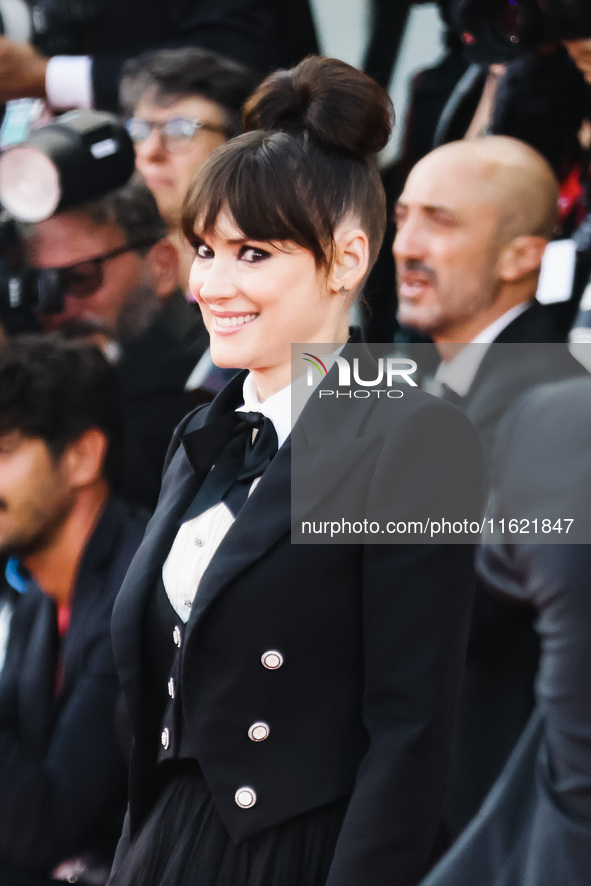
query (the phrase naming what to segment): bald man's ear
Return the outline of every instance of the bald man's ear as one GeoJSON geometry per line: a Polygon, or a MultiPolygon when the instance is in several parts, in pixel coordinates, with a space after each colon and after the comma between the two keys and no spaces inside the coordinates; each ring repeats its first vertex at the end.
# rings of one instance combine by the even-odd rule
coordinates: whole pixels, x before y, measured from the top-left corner
{"type": "Polygon", "coordinates": [[[515,238],[503,248],[499,259],[498,276],[503,282],[515,283],[533,274],[539,273],[543,255],[548,242],[545,238],[538,236],[527,236],[523,235],[515,238]]]}
{"type": "Polygon", "coordinates": [[[150,271],[152,284],[156,295],[160,298],[167,298],[180,286],[179,267],[179,260],[176,248],[168,238],[164,238],[152,246],[147,255],[147,260],[150,271]]]}

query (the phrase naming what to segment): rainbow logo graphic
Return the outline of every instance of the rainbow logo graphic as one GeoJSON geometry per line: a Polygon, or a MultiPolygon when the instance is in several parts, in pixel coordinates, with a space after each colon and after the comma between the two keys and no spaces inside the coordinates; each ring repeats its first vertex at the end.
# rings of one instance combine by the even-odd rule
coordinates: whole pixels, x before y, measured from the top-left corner
{"type": "Polygon", "coordinates": [[[303,359],[317,369],[320,373],[322,377],[326,377],[328,375],[328,371],[325,365],[321,359],[312,354],[308,353],[304,353],[302,359],[303,359]]]}

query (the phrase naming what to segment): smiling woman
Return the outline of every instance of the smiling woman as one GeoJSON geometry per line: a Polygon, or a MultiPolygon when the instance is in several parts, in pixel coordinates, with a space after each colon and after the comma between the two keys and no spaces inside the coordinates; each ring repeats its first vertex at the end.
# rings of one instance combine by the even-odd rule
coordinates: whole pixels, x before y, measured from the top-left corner
{"type": "MultiPolygon", "coordinates": [[[[239,366],[251,371],[258,392],[264,399],[289,384],[291,372],[291,342],[345,342],[348,336],[347,316],[350,300],[330,293],[326,270],[318,268],[311,252],[294,243],[274,241],[261,242],[245,238],[226,213],[222,213],[206,241],[198,242],[190,279],[191,294],[199,304],[210,336],[212,358],[217,365],[227,367],[239,366]]],[[[350,221],[347,234],[354,232],[359,241],[359,255],[355,257],[357,273],[362,275],[367,266],[364,235],[350,221]]],[[[344,239],[340,230],[339,243],[344,239]]]]}
{"type": "Polygon", "coordinates": [[[393,114],[388,97],[370,78],[338,60],[310,57],[293,70],[274,73],[252,96],[245,109],[246,133],[214,151],[186,198],[182,227],[194,250],[190,292],[204,315],[216,364],[244,368],[211,405],[186,417],[173,439],[159,504],[142,547],[122,589],[114,618],[114,647],[133,722],[135,741],[128,825],[121,842],[110,886],[359,886],[412,886],[427,866],[439,823],[471,591],[472,551],[461,545],[368,545],[361,539],[346,545],[291,545],[291,438],[305,441],[308,458],[319,459],[323,474],[338,473],[337,506],[348,474],[359,478],[368,515],[379,500],[403,509],[408,489],[418,501],[430,495],[440,512],[449,497],[469,516],[480,504],[481,458],[474,432],[459,412],[410,386],[401,400],[363,399],[334,433],[345,438],[335,461],[319,406],[311,396],[291,429],[291,343],[306,343],[305,353],[349,348],[348,314],[378,253],[385,225],[385,202],[375,158],[388,139],[393,114]]]}

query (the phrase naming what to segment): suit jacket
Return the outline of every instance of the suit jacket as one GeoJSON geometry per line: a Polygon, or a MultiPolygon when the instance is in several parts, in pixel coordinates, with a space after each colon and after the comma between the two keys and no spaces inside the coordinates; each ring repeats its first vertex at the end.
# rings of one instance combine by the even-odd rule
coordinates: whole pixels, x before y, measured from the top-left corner
{"type": "Polygon", "coordinates": [[[495,434],[499,423],[518,398],[536,385],[587,374],[584,368],[570,354],[562,336],[544,306],[535,302],[504,329],[486,351],[467,395],[461,399],[460,404],[479,432],[487,460],[491,460],[495,434]]]}
{"type": "Polygon", "coordinates": [[[39,46],[46,54],[87,54],[93,57],[92,80],[96,108],[117,111],[119,78],[124,61],[147,50],[165,47],[195,45],[214,50],[239,61],[264,74],[276,67],[290,67],[306,55],[318,51],[313,22],[308,0],[293,0],[285,4],[275,0],[218,0],[214,3],[204,0],[174,0],[164,3],[160,0],[96,0],[85,5],[95,10],[86,20],[58,30],[51,29],[38,39],[39,46]]]}
{"type": "Polygon", "coordinates": [[[113,851],[125,801],[126,761],[116,734],[115,708],[120,691],[110,645],[110,620],[114,598],[142,535],[146,520],[116,498],[111,498],[85,550],[73,597],[70,627],[61,650],[61,691],[56,695],[56,667],[59,650],[55,606],[31,580],[27,593],[15,595],[6,662],[0,678],[0,874],[6,867],[24,873],[48,874],[64,858],[88,854],[108,865],[113,851]]]}
{"type": "MultiPolygon", "coordinates": [[[[457,833],[477,811],[487,792],[498,775],[530,716],[534,706],[533,683],[538,663],[538,641],[533,626],[533,615],[529,607],[493,596],[477,581],[466,667],[458,720],[457,739],[448,819],[451,831],[457,833]]],[[[586,371],[570,354],[546,309],[535,302],[502,331],[483,357],[467,396],[456,400],[478,430],[489,468],[494,457],[498,429],[504,419],[531,389],[546,382],[588,375],[586,371]]],[[[490,479],[493,489],[496,481],[492,474],[490,479]]]]}
{"type": "MultiPolygon", "coordinates": [[[[585,886],[589,881],[591,836],[591,699],[587,676],[591,668],[591,596],[589,592],[591,553],[590,543],[564,544],[565,531],[553,535],[553,543],[523,543],[529,536],[497,537],[498,543],[484,546],[479,553],[479,572],[491,590],[527,602],[535,609],[542,650],[536,685],[536,709],[515,750],[473,823],[427,880],[425,886],[585,886]]],[[[572,518],[588,539],[590,523],[589,487],[591,482],[591,380],[587,377],[540,388],[525,398],[501,429],[503,448],[499,449],[498,490],[490,513],[496,518],[532,519],[538,512],[572,518]]],[[[538,535],[538,542],[551,536],[538,535]]]]}
{"type": "MultiPolygon", "coordinates": [[[[368,514],[379,500],[372,518],[409,516],[408,503],[430,495],[443,511],[449,502],[466,516],[481,506],[481,455],[475,434],[459,411],[411,388],[401,401],[361,400],[345,416],[338,441],[320,403],[309,403],[226,535],[202,579],[184,636],[180,683],[183,711],[194,753],[233,841],[239,842],[313,808],[352,795],[327,884],[331,886],[412,886],[424,870],[435,838],[446,781],[453,711],[463,656],[471,593],[472,549],[467,545],[290,544],[290,455],[292,441],[307,449],[311,473],[325,477],[324,488],[335,508],[344,507],[346,481],[359,475],[366,488],[368,514]],[[258,801],[249,810],[238,807],[233,796],[243,784],[255,789],[258,801]],[[247,740],[248,727],[261,718],[270,724],[269,739],[257,743],[247,740]],[[279,650],[284,665],[271,671],[260,663],[268,650],[279,650]],[[431,444],[440,431],[441,448],[431,444]]],[[[141,630],[146,603],[185,513],[220,450],[219,430],[225,415],[242,402],[243,372],[210,405],[189,415],[175,435],[159,503],[115,605],[113,620],[114,651],[134,730],[130,800],[130,836],[136,834],[155,797],[156,756],[160,747],[161,711],[154,709],[155,690],[147,682],[141,630]],[[199,456],[191,467],[183,444],[190,435],[199,456]]],[[[128,834],[117,853],[124,855],[128,834]]]]}

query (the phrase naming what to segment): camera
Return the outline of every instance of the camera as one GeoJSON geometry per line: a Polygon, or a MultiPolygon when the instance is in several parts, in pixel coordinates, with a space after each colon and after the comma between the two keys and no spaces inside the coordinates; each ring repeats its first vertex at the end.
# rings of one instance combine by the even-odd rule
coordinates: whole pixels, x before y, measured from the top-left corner
{"type": "Polygon", "coordinates": [[[591,37],[591,3],[587,0],[452,0],[452,19],[455,27],[461,34],[471,60],[481,64],[488,64],[513,61],[524,48],[558,43],[564,40],[573,40],[591,37]]]}
{"type": "Polygon", "coordinates": [[[48,314],[58,312],[63,308],[63,295],[51,279],[46,280],[33,272],[27,267],[23,241],[17,223],[4,212],[0,217],[0,325],[6,334],[11,335],[40,330],[38,318],[40,314],[48,314]]]}
{"type": "Polygon", "coordinates": [[[0,202],[4,208],[0,221],[0,322],[8,334],[37,329],[39,314],[58,313],[63,307],[63,294],[59,274],[48,272],[35,272],[26,266],[25,251],[17,223],[34,223],[47,219],[55,213],[98,198],[126,184],[134,173],[135,159],[133,144],[123,124],[114,115],[96,111],[73,111],[31,131],[25,141],[9,148],[0,157],[0,202]]]}

